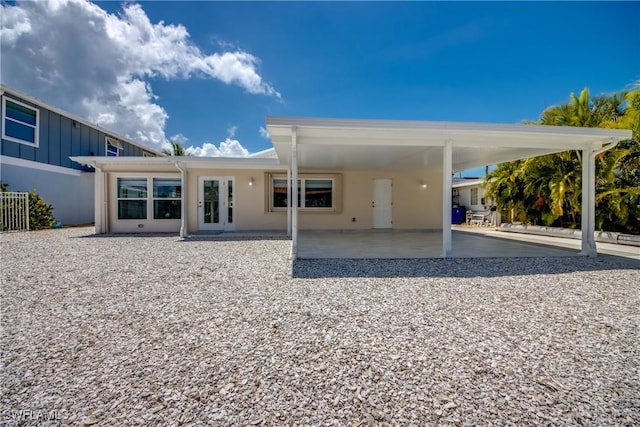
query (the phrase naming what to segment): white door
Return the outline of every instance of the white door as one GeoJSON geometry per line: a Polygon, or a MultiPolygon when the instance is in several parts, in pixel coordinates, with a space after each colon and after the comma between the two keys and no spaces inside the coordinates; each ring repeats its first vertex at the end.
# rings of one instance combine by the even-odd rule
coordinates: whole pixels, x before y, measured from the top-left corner
{"type": "Polygon", "coordinates": [[[372,204],[373,212],[373,228],[378,229],[392,228],[392,179],[373,179],[373,200],[372,204]]]}
{"type": "Polygon", "coordinates": [[[234,188],[234,177],[199,177],[199,184],[198,208],[199,230],[235,230],[234,188]]]}

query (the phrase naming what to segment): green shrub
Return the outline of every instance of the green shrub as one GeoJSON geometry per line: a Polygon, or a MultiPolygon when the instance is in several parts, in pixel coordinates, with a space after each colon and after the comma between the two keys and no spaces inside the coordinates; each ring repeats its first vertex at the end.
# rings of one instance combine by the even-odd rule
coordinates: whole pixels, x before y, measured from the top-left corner
{"type": "Polygon", "coordinates": [[[52,227],[56,222],[53,215],[53,207],[51,204],[47,204],[33,189],[29,194],[29,224],[31,230],[38,230],[52,227]]]}

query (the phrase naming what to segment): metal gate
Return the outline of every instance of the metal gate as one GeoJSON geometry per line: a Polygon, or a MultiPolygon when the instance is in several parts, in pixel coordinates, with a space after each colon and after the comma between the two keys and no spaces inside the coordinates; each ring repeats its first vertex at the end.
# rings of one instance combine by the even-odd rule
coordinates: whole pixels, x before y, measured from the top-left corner
{"type": "Polygon", "coordinates": [[[0,231],[24,231],[29,230],[29,193],[25,192],[0,192],[0,231]]]}

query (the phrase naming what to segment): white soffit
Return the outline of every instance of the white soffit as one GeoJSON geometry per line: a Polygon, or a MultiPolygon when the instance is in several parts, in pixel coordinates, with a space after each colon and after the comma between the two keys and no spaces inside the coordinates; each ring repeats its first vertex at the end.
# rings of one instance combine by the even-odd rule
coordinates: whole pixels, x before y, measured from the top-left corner
{"type": "Polygon", "coordinates": [[[453,145],[453,169],[457,170],[574,149],[597,147],[615,140],[631,139],[631,131],[591,128],[579,128],[554,126],[443,122],[335,119],[267,117],[267,128],[278,156],[283,163],[289,164],[292,129],[296,129],[298,148],[299,167],[315,169],[372,168],[418,168],[428,166],[441,165],[443,143],[449,139],[453,145]]]}

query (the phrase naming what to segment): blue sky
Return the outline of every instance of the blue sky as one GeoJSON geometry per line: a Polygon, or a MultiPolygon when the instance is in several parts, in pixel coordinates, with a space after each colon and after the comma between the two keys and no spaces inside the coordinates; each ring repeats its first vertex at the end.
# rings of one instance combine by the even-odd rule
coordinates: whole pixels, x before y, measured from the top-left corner
{"type": "Polygon", "coordinates": [[[54,0],[47,3],[3,2],[2,82],[156,148],[173,139],[203,155],[240,155],[269,148],[271,143],[261,132],[267,115],[460,121],[516,123],[526,119],[537,119],[544,108],[567,101],[570,93],[588,87],[594,95],[620,90],[640,79],[640,2],[493,3],[481,2],[330,2],[150,2],[133,3],[54,0]]]}

